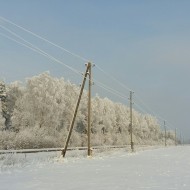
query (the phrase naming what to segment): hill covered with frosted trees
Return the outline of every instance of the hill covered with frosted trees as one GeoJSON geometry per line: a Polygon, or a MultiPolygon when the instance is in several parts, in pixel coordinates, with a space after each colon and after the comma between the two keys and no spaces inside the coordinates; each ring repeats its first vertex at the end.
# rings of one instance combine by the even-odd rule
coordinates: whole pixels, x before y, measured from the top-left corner
{"type": "MultiPolygon", "coordinates": [[[[10,84],[6,84],[6,103],[4,103],[1,97],[0,112],[0,149],[10,149],[39,148],[63,147],[65,141],[76,104],[80,88],[62,78],[53,78],[50,74],[46,72],[28,79],[25,84],[17,82],[10,84]],[[12,125],[6,128],[5,121],[5,112],[10,115],[12,125]],[[3,111],[5,104],[6,104],[6,111],[3,111]]],[[[92,142],[92,146],[107,145],[125,145],[130,143],[129,118],[129,107],[120,103],[116,103],[106,98],[101,98],[97,95],[92,98],[92,127],[91,132],[92,142]]],[[[164,133],[161,129],[156,118],[150,115],[142,114],[134,110],[133,113],[133,119],[134,141],[135,144],[142,144],[155,145],[164,144],[164,133]]],[[[87,146],[87,93],[85,90],[81,101],[70,143],[71,146],[87,146]]],[[[170,131],[167,134],[167,144],[173,144],[175,137],[174,132],[170,131]]]]}

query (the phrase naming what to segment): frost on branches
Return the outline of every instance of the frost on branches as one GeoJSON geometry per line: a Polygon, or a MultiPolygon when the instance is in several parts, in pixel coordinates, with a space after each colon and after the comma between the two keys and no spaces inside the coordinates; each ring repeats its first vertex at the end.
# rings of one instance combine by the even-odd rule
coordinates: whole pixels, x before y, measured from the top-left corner
{"type": "MultiPolygon", "coordinates": [[[[63,147],[72,118],[80,88],[63,79],[53,78],[47,72],[28,79],[24,85],[18,82],[15,82],[6,86],[6,96],[5,93],[5,86],[2,82],[0,94],[1,98],[0,111],[0,149],[40,148],[63,147]],[[7,121],[9,125],[5,125],[7,121]],[[5,116],[5,111],[8,116],[5,116]]],[[[130,143],[129,118],[129,108],[126,106],[119,103],[115,103],[107,98],[102,99],[98,95],[92,99],[92,130],[91,128],[92,145],[125,145],[130,143]]],[[[161,130],[156,118],[150,115],[144,115],[134,110],[133,115],[134,137],[135,144],[164,144],[164,134],[161,130]]],[[[84,92],[79,109],[76,120],[70,143],[71,146],[87,146],[87,128],[87,92],[84,92]]],[[[168,134],[167,139],[168,144],[174,143],[174,132],[170,131],[168,134]]]]}
{"type": "Polygon", "coordinates": [[[1,105],[1,109],[2,117],[3,117],[5,121],[4,120],[5,124],[4,129],[7,130],[9,130],[11,127],[11,114],[10,114],[8,106],[9,102],[8,97],[6,91],[5,84],[2,82],[0,82],[0,95],[1,105]]]}

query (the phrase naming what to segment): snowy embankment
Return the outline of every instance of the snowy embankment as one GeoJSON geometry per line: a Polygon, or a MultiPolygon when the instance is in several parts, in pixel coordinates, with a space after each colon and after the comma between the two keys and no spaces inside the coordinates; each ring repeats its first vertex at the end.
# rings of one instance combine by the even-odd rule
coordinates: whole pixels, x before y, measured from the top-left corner
{"type": "Polygon", "coordinates": [[[86,151],[81,153],[82,151],[68,152],[67,157],[63,159],[60,156],[60,152],[25,154],[0,155],[0,190],[34,190],[50,190],[54,189],[77,190],[83,190],[88,189],[101,190],[140,190],[144,189],[159,190],[175,189],[176,190],[190,190],[190,146],[179,146],[177,147],[169,147],[150,150],[138,151],[135,153],[131,153],[123,149],[116,151],[98,152],[91,158],[86,158],[86,151]]]}

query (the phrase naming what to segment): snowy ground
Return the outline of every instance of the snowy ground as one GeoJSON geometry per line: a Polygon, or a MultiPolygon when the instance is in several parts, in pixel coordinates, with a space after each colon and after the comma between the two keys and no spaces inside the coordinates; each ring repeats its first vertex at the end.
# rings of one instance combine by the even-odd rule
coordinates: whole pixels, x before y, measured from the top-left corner
{"type": "Polygon", "coordinates": [[[86,152],[81,155],[81,152],[69,152],[66,159],[60,157],[59,153],[44,153],[8,155],[0,155],[0,190],[57,190],[61,189],[66,190],[133,190],[190,190],[190,146],[179,146],[177,147],[170,147],[151,150],[138,151],[135,153],[130,153],[124,150],[101,152],[96,153],[93,158],[88,158],[85,156],[86,152]]]}

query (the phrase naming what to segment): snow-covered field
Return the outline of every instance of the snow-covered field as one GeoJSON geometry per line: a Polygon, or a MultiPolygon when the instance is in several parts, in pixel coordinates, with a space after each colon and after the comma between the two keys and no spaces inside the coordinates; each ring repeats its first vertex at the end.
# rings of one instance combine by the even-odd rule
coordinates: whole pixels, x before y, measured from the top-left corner
{"type": "Polygon", "coordinates": [[[141,190],[145,189],[156,190],[190,190],[190,146],[179,146],[175,147],[171,147],[146,150],[133,153],[131,153],[123,149],[122,150],[101,152],[96,152],[92,158],[86,158],[86,152],[81,153],[81,151],[68,152],[68,153],[64,159],[60,157],[60,153],[57,152],[47,153],[0,155],[0,190],[57,190],[61,189],[66,190],[123,190],[141,190]]]}

